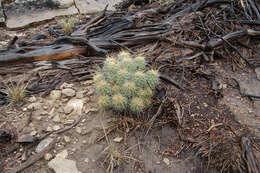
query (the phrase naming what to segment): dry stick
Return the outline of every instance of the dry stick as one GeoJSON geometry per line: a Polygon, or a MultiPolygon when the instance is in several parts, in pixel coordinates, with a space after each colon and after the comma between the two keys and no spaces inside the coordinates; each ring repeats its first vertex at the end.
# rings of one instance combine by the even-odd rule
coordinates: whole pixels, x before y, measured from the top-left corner
{"type": "Polygon", "coordinates": [[[178,88],[178,89],[185,90],[185,88],[183,87],[171,78],[163,74],[159,74],[159,78],[168,82],[172,84],[178,88]]]}
{"type": "Polygon", "coordinates": [[[21,171],[30,166],[42,158],[44,155],[46,153],[53,147],[57,140],[58,139],[54,139],[48,146],[39,153],[36,154],[32,156],[25,162],[23,164],[16,168],[14,168],[6,172],[7,173],[16,173],[21,171]]]}
{"type": "Polygon", "coordinates": [[[145,135],[146,136],[152,127],[155,120],[161,113],[165,102],[165,98],[160,105],[156,113],[148,123],[148,127],[149,126],[147,131],[145,135]]]}
{"type": "Polygon", "coordinates": [[[259,21],[260,19],[260,14],[255,4],[252,0],[248,0],[250,4],[258,19],[259,21]]]}
{"type": "Polygon", "coordinates": [[[246,137],[242,137],[241,145],[242,149],[242,157],[246,163],[247,164],[248,172],[253,173],[259,173],[260,168],[259,161],[257,160],[255,155],[252,149],[251,140],[246,137]]]}
{"type": "Polygon", "coordinates": [[[56,131],[52,131],[39,138],[39,140],[41,140],[52,134],[58,134],[63,133],[69,130],[78,124],[83,118],[83,116],[81,116],[81,117],[76,120],[78,121],[76,121],[71,125],[67,127],[56,131]]]}

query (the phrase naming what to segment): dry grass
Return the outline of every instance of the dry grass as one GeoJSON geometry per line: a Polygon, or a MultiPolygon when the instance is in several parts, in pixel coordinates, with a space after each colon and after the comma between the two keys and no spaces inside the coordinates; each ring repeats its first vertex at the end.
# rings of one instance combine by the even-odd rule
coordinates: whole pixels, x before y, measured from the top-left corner
{"type": "Polygon", "coordinates": [[[28,83],[27,81],[26,83],[24,78],[23,78],[17,82],[12,80],[11,78],[8,86],[7,84],[7,88],[9,99],[9,103],[12,104],[16,104],[22,101],[23,101],[23,100],[26,95],[26,90],[28,83]]]}
{"type": "Polygon", "coordinates": [[[58,20],[59,25],[63,28],[64,34],[68,34],[72,32],[75,25],[78,21],[78,18],[76,17],[70,17],[68,18],[64,18],[59,21],[58,20]]]}
{"type": "Polygon", "coordinates": [[[108,164],[107,165],[106,172],[111,173],[113,173],[114,169],[120,167],[120,165],[123,163],[121,162],[126,162],[130,160],[137,161],[135,162],[140,162],[139,160],[135,159],[130,151],[130,150],[139,145],[135,145],[125,150],[119,150],[117,146],[110,140],[103,124],[101,120],[101,122],[103,129],[105,138],[108,146],[101,152],[101,154],[105,153],[105,158],[103,162],[108,164]]]}

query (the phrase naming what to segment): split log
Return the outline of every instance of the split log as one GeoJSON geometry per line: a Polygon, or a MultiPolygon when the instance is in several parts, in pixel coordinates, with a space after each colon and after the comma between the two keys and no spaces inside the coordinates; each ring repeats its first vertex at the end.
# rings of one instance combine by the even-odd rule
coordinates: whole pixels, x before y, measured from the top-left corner
{"type": "Polygon", "coordinates": [[[71,56],[81,54],[86,54],[87,50],[83,47],[78,47],[71,45],[65,44],[61,44],[59,45],[43,46],[23,47],[0,52],[0,66],[2,66],[10,64],[17,64],[46,60],[58,60],[70,58],[71,56]]]}

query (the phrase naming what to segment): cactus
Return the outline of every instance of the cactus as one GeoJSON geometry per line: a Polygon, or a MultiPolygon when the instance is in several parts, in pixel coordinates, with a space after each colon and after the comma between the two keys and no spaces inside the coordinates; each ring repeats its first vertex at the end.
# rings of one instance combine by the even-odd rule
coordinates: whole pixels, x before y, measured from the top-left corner
{"type": "Polygon", "coordinates": [[[136,86],[142,88],[146,86],[147,85],[146,76],[144,72],[138,71],[134,74],[134,79],[133,79],[135,83],[136,86]]]}
{"type": "Polygon", "coordinates": [[[136,88],[135,83],[130,81],[126,81],[123,85],[122,88],[122,92],[124,95],[125,96],[128,98],[129,98],[135,95],[135,92],[136,88]]]}
{"type": "Polygon", "coordinates": [[[98,99],[98,104],[104,108],[106,108],[106,109],[110,107],[111,105],[110,104],[111,102],[109,97],[107,96],[99,96],[98,99]]]}
{"type": "Polygon", "coordinates": [[[132,99],[130,105],[131,111],[135,113],[138,113],[142,111],[145,107],[144,100],[140,98],[136,97],[135,97],[133,98],[132,99]]]}
{"type": "Polygon", "coordinates": [[[93,77],[93,79],[98,97],[98,104],[102,107],[106,109],[112,109],[116,111],[125,112],[131,112],[135,114],[139,114],[140,113],[151,104],[151,98],[154,90],[159,81],[158,75],[158,71],[154,70],[150,70],[146,72],[146,64],[144,56],[137,56],[136,58],[132,58],[128,52],[122,52],[116,57],[107,57],[107,58],[102,69],[97,70],[96,74],[93,77]]]}
{"type": "Polygon", "coordinates": [[[112,99],[112,103],[115,109],[119,111],[121,111],[125,109],[126,109],[127,99],[123,96],[121,94],[117,94],[113,96],[112,99]]]}
{"type": "Polygon", "coordinates": [[[158,71],[154,70],[149,70],[146,74],[146,81],[147,81],[149,86],[153,89],[155,88],[159,80],[158,73],[158,71]]]}

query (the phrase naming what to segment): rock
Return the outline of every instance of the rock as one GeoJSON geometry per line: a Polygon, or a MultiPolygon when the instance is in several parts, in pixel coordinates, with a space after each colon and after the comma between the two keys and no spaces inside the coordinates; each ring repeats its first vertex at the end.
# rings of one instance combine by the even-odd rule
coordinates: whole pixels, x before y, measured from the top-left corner
{"type": "Polygon", "coordinates": [[[36,138],[32,135],[20,135],[22,136],[18,136],[17,141],[19,143],[30,143],[35,142],[36,138]]]}
{"type": "Polygon", "coordinates": [[[35,130],[31,132],[30,135],[35,136],[37,134],[37,130],[36,132],[35,130]]]}
{"type": "Polygon", "coordinates": [[[50,99],[55,100],[57,100],[61,98],[61,91],[59,90],[52,90],[50,94],[50,99]]]}
{"type": "Polygon", "coordinates": [[[76,93],[76,98],[81,99],[84,97],[84,93],[86,93],[84,91],[80,91],[76,93]]]}
{"type": "Polygon", "coordinates": [[[31,1],[25,0],[18,0],[20,1],[6,5],[5,4],[4,10],[7,17],[6,24],[7,27],[11,29],[19,29],[28,26],[33,23],[38,23],[40,22],[49,20],[54,18],[58,16],[71,15],[77,14],[78,12],[77,8],[73,5],[70,7],[63,9],[65,8],[62,8],[66,6],[63,2],[63,5],[57,3],[58,0],[56,0],[56,2],[52,0],[29,0],[31,1]]]}
{"type": "Polygon", "coordinates": [[[59,8],[61,9],[68,8],[72,6],[73,6],[74,2],[73,0],[55,0],[53,1],[57,3],[59,8]]]}
{"type": "Polygon", "coordinates": [[[58,125],[54,125],[53,128],[53,130],[57,131],[58,130],[62,128],[58,125]]]}
{"type": "Polygon", "coordinates": [[[67,119],[64,123],[64,125],[70,125],[74,123],[74,120],[70,119],[68,121],[67,119]]]}
{"type": "Polygon", "coordinates": [[[69,84],[65,82],[66,83],[63,83],[60,87],[61,90],[67,88],[73,88],[74,85],[73,84],[69,84]]]}
{"type": "Polygon", "coordinates": [[[76,93],[74,89],[68,88],[66,88],[62,90],[62,94],[68,97],[72,97],[76,95],[76,93]]]}
{"type": "Polygon", "coordinates": [[[76,162],[75,161],[62,158],[58,157],[56,157],[48,163],[48,166],[56,172],[54,173],[79,173],[79,172],[76,166],[76,162]]]}
{"type": "Polygon", "coordinates": [[[48,161],[52,159],[53,158],[52,154],[48,153],[47,152],[44,156],[44,159],[48,161]]]}
{"type": "Polygon", "coordinates": [[[48,126],[46,130],[48,132],[52,131],[53,130],[52,127],[48,126]]]}
{"type": "Polygon", "coordinates": [[[43,140],[42,140],[37,146],[35,151],[38,153],[45,149],[54,139],[52,138],[47,138],[43,140]]]}
{"type": "Polygon", "coordinates": [[[115,8],[113,6],[118,3],[122,1],[120,0],[88,0],[88,2],[87,4],[85,0],[75,0],[75,3],[78,8],[80,12],[81,13],[88,14],[95,13],[104,9],[107,4],[109,4],[109,5],[107,9],[108,10],[115,10],[115,8]]]}
{"type": "Polygon", "coordinates": [[[70,137],[66,136],[64,136],[64,140],[67,144],[68,143],[71,141],[70,137]]]}
{"type": "Polygon", "coordinates": [[[76,98],[72,99],[68,102],[64,108],[64,112],[67,114],[71,113],[73,110],[75,114],[80,115],[81,115],[83,111],[84,101],[85,100],[79,99],[74,99],[76,98]]]}
{"type": "Polygon", "coordinates": [[[31,103],[30,106],[29,104],[27,108],[30,110],[39,110],[42,106],[42,104],[37,102],[35,103],[31,103]]]}
{"type": "Polygon", "coordinates": [[[163,161],[167,166],[171,163],[170,162],[168,158],[164,158],[163,161]]]}
{"type": "Polygon", "coordinates": [[[67,150],[63,150],[63,151],[57,154],[56,157],[58,157],[66,159],[68,156],[68,151],[67,150]]]}
{"type": "Polygon", "coordinates": [[[1,0],[0,2],[0,26],[4,26],[5,24],[5,20],[4,11],[3,10],[1,0]]]}
{"type": "Polygon", "coordinates": [[[59,123],[61,120],[59,114],[58,114],[54,116],[53,120],[54,122],[59,123]]]}
{"type": "Polygon", "coordinates": [[[256,68],[255,67],[255,72],[258,80],[260,80],[260,67],[256,68]]]}
{"type": "Polygon", "coordinates": [[[121,137],[117,137],[112,140],[115,142],[120,143],[121,142],[123,138],[121,137]]]}
{"type": "Polygon", "coordinates": [[[89,159],[87,158],[86,157],[84,161],[87,163],[89,162],[89,159]]]}
{"type": "Polygon", "coordinates": [[[76,132],[80,134],[82,133],[82,128],[80,127],[76,127],[76,132]]]}
{"type": "Polygon", "coordinates": [[[46,35],[37,33],[38,34],[35,34],[32,38],[32,40],[37,40],[46,39],[48,37],[46,35]]]}
{"type": "Polygon", "coordinates": [[[31,101],[31,103],[36,101],[36,97],[35,96],[31,96],[28,100],[30,103],[31,101]]]}

